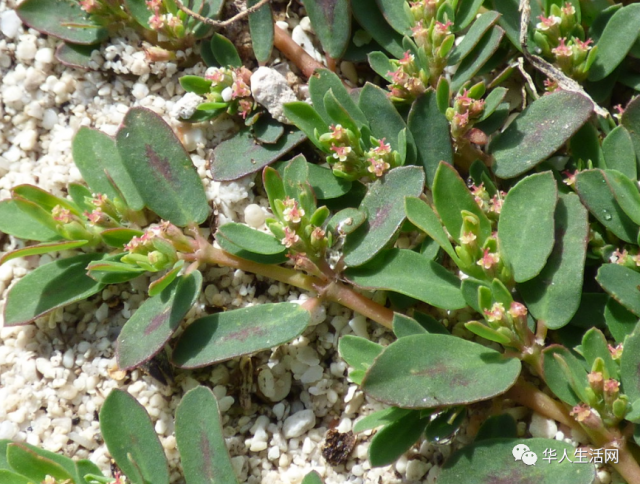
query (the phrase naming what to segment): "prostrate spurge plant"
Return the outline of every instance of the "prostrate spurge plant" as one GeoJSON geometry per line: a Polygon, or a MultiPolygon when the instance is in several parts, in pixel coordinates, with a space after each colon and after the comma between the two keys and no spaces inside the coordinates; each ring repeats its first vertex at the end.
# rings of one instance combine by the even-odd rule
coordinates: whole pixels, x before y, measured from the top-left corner
{"type": "MultiPolygon", "coordinates": [[[[204,99],[184,120],[202,123],[226,112],[245,124],[238,135],[216,147],[212,169],[214,180],[230,180],[260,171],[272,215],[266,222],[269,234],[236,222],[218,226],[212,243],[200,228],[211,215],[202,184],[184,148],[163,119],[143,108],[131,108],[115,137],[82,127],[73,141],[73,158],[88,186],[71,184],[65,199],[28,185],[13,187],[11,199],[0,202],[0,230],[37,243],[6,254],[3,259],[74,249],[78,254],[43,265],[17,282],[9,292],[4,313],[6,326],[26,324],[62,306],[97,294],[108,284],[124,283],[144,273],[154,273],[148,298],[123,327],[117,342],[118,367],[132,370],[164,350],[177,368],[200,368],[277,346],[302,334],[321,300],[335,301],[393,330],[397,339],[386,347],[357,336],[342,336],[338,351],[351,367],[349,378],[389,408],[358,421],[353,431],[377,429],[368,453],[372,466],[389,465],[422,438],[436,443],[453,437],[465,423],[474,442],[454,453],[445,464],[438,483],[490,483],[505,477],[546,483],[589,484],[595,477],[594,463],[611,465],[630,483],[640,483],[637,442],[640,419],[640,248],[640,195],[637,182],[640,157],[640,104],[638,74],[640,14],[637,4],[621,6],[598,0],[522,2],[526,30],[521,31],[517,0],[424,0],[408,3],[390,0],[303,1],[325,51],[329,69],[320,69],[308,80],[311,103],[286,103],[284,113],[301,131],[282,127],[253,103],[246,72],[234,47],[217,33],[201,52],[206,60],[222,64],[203,77],[183,76],[182,87],[204,99]],[[313,295],[302,307],[291,303],[267,304],[210,314],[191,323],[175,341],[168,342],[200,293],[205,264],[232,267],[296,286],[313,295]],[[500,395],[588,436],[591,452],[580,467],[569,462],[587,450],[549,439],[518,439],[514,420],[502,412],[500,395]],[[350,92],[331,69],[343,55],[367,61],[383,80],[350,92]],[[514,461],[511,450],[523,442],[540,458],[534,467],[514,461]],[[306,138],[311,142],[305,154],[278,161],[306,138]],[[493,411],[474,403],[494,399],[493,411]],[[350,11],[362,29],[352,33],[350,11]],[[601,116],[619,102],[617,116],[601,116]],[[361,289],[379,291],[374,302],[361,289]],[[484,422],[472,429],[468,416],[484,422]],[[475,316],[459,319],[460,309],[475,316]]],[[[169,483],[164,455],[144,410],[125,392],[113,391],[101,411],[101,429],[110,452],[131,483],[169,483]],[[135,425],[122,428],[122,414],[135,425]]],[[[176,414],[176,435],[187,482],[236,482],[223,442],[215,399],[209,391],[201,387],[186,394],[176,414]]],[[[53,480],[87,484],[110,481],[85,461],[74,461],[21,444],[4,442],[0,473],[18,483],[53,480]]],[[[261,11],[249,17],[256,55],[264,63],[271,51],[254,42],[273,21],[261,11]]],[[[156,23],[173,21],[171,4],[151,3],[156,23]]],[[[304,483],[318,483],[318,475],[310,474],[304,483]]],[[[127,2],[131,15],[139,2],[127,2]]]]}

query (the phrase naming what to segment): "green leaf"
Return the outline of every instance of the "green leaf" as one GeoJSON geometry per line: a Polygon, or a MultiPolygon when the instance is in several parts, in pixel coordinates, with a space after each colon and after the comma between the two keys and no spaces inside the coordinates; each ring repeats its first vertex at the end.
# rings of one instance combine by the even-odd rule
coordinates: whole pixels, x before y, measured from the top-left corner
{"type": "Polygon", "coordinates": [[[615,363],[608,348],[608,343],[603,333],[598,328],[592,328],[587,331],[583,337],[581,351],[589,367],[593,368],[594,362],[599,358],[604,361],[605,367],[608,372],[608,378],[618,378],[618,368],[617,363],[615,363]]]}
{"type": "MultiPolygon", "coordinates": [[[[30,452],[43,459],[42,463],[47,461],[61,467],[68,475],[71,475],[77,484],[83,484],[83,482],[78,474],[78,470],[75,462],[70,458],[60,454],[48,451],[32,445],[24,443],[14,445],[19,445],[26,453],[30,452]]],[[[0,452],[2,455],[0,458],[0,469],[11,469],[11,467],[6,459],[8,452],[8,446],[14,443],[3,439],[0,443],[0,452]]],[[[27,456],[21,454],[25,459],[23,462],[27,466],[31,459],[27,456]]]]}
{"type": "Polygon", "coordinates": [[[120,260],[124,254],[122,253],[106,257],[99,261],[90,263],[86,268],[88,276],[103,285],[110,284],[115,284],[125,282],[133,279],[146,272],[146,270],[138,266],[134,266],[129,264],[121,263],[120,260]]]}
{"type": "Polygon", "coordinates": [[[138,230],[126,228],[115,228],[111,229],[107,229],[101,232],[100,235],[103,241],[107,244],[113,247],[121,248],[125,245],[130,242],[133,237],[139,237],[143,235],[143,232],[138,230]]]}
{"type": "Polygon", "coordinates": [[[146,29],[151,29],[151,28],[148,22],[152,14],[151,10],[147,6],[145,0],[124,0],[123,2],[126,9],[131,15],[135,21],[137,21],[140,25],[146,29]]]}
{"type": "Polygon", "coordinates": [[[497,26],[493,26],[489,32],[485,34],[477,44],[465,58],[461,62],[451,80],[451,87],[454,92],[457,91],[481,69],[489,60],[497,50],[504,35],[505,31],[501,28],[497,26]]]}
{"type": "Polygon", "coordinates": [[[413,446],[420,437],[427,425],[428,419],[421,419],[420,412],[414,411],[409,413],[397,420],[387,425],[376,433],[371,442],[369,449],[369,461],[372,467],[379,467],[388,465],[394,462],[403,454],[413,446]]]}
{"type": "Polygon", "coordinates": [[[569,405],[575,406],[581,402],[580,396],[576,394],[574,389],[576,386],[580,388],[588,387],[587,373],[582,363],[574,354],[564,347],[557,345],[551,345],[543,350],[543,364],[546,383],[556,396],[569,405]],[[573,382],[567,379],[566,369],[567,367],[572,376],[573,382]],[[564,370],[558,359],[559,356],[567,364],[564,370]]]}
{"type": "Polygon", "coordinates": [[[229,181],[237,179],[260,170],[279,159],[306,139],[304,132],[288,128],[275,144],[259,144],[252,134],[250,129],[246,128],[242,130],[233,137],[217,145],[213,152],[213,159],[211,171],[215,181],[229,181]]]}
{"type": "MultiPolygon", "coordinates": [[[[500,14],[494,11],[489,11],[477,18],[460,43],[452,51],[448,60],[448,65],[455,65],[467,57],[478,44],[488,30],[497,22],[500,17],[500,14]]],[[[473,2],[467,0],[466,4],[472,4],[473,2]]],[[[459,21],[458,17],[455,21],[459,21]]]]}
{"type": "Polygon", "coordinates": [[[388,82],[392,82],[392,76],[389,74],[395,70],[395,69],[389,58],[384,53],[380,52],[371,52],[368,56],[368,60],[371,67],[375,72],[388,82]]]}
{"type": "Polygon", "coordinates": [[[388,404],[406,408],[427,408],[438,406],[466,404],[487,399],[503,393],[513,385],[520,372],[520,360],[506,358],[498,352],[475,343],[451,336],[435,334],[424,334],[404,337],[389,345],[375,361],[367,373],[362,385],[363,389],[370,397],[388,404]]]}
{"type": "Polygon", "coordinates": [[[94,44],[104,41],[108,36],[108,31],[93,20],[81,7],[79,3],[70,1],[42,0],[28,0],[21,3],[15,11],[26,25],[46,34],[76,44],[94,44]]]}
{"type": "Polygon", "coordinates": [[[216,241],[224,251],[243,259],[263,264],[280,264],[285,262],[288,260],[286,256],[286,251],[275,255],[266,255],[254,253],[244,249],[239,246],[234,244],[226,238],[220,236],[216,241]]]}
{"type": "Polygon", "coordinates": [[[5,326],[13,326],[27,324],[39,317],[55,309],[87,298],[102,290],[104,286],[86,275],[86,267],[90,262],[102,259],[102,254],[92,253],[54,261],[39,267],[19,280],[11,289],[7,297],[4,312],[5,326]]]}
{"type": "Polygon", "coordinates": [[[270,235],[251,228],[245,225],[236,223],[228,223],[219,227],[216,235],[216,239],[222,237],[244,250],[255,253],[265,255],[277,255],[286,253],[286,248],[274,237],[270,235]]]}
{"type": "Polygon", "coordinates": [[[453,239],[459,244],[463,222],[461,211],[465,210],[479,217],[480,243],[483,243],[485,239],[491,235],[491,224],[474,199],[458,172],[449,164],[441,162],[438,167],[432,188],[435,207],[445,227],[453,239]]]}
{"type": "Polygon", "coordinates": [[[181,462],[186,483],[233,484],[238,483],[229,455],[225,441],[220,415],[216,398],[211,390],[203,386],[198,386],[185,394],[176,410],[176,439],[181,458],[181,462]]]}
{"type": "Polygon", "coordinates": [[[484,106],[484,110],[482,115],[480,119],[480,122],[485,120],[491,116],[499,107],[502,103],[508,91],[508,89],[502,87],[498,87],[493,89],[490,94],[486,97],[484,106]]]}
{"type": "Polygon", "coordinates": [[[419,311],[414,311],[413,316],[418,323],[429,333],[436,334],[450,334],[446,327],[431,316],[427,314],[423,313],[419,311]]]}
{"type": "Polygon", "coordinates": [[[266,304],[223,312],[200,318],[189,325],[177,342],[172,355],[173,364],[182,368],[196,368],[206,366],[240,356],[271,348],[289,341],[301,334],[309,323],[310,315],[306,310],[292,303],[278,303],[276,304],[266,304]]]}
{"type": "Polygon", "coordinates": [[[367,215],[367,221],[347,237],[344,248],[344,261],[347,266],[359,266],[371,260],[392,238],[405,219],[404,205],[403,201],[405,196],[418,196],[422,191],[424,183],[424,174],[422,170],[416,167],[398,167],[387,173],[383,180],[378,180],[371,185],[359,208],[367,215]]]}
{"type": "Polygon", "coordinates": [[[437,104],[436,94],[433,90],[429,90],[414,101],[409,114],[407,124],[408,128],[412,134],[416,144],[418,161],[424,168],[426,174],[427,186],[432,187],[438,165],[442,161],[453,165],[453,150],[451,142],[449,123],[444,115],[440,111],[437,104]]]}
{"type": "Polygon", "coordinates": [[[596,168],[604,168],[604,158],[600,144],[599,134],[597,129],[592,123],[585,123],[574,135],[570,140],[569,144],[574,160],[583,160],[585,163],[590,161],[592,166],[596,168]]]}
{"type": "Polygon", "coordinates": [[[620,207],[624,212],[636,225],[640,225],[640,195],[637,184],[621,172],[614,170],[605,170],[604,175],[608,185],[620,207]]]}
{"type": "Polygon", "coordinates": [[[636,156],[640,160],[640,97],[636,97],[629,102],[622,115],[619,123],[627,129],[632,139],[635,150],[636,156]]]}
{"type": "Polygon", "coordinates": [[[328,223],[327,228],[332,233],[340,235],[344,234],[346,235],[351,233],[366,221],[366,217],[360,210],[353,208],[347,208],[335,214],[328,223]]]}
{"type": "Polygon", "coordinates": [[[88,459],[83,459],[75,462],[77,479],[75,484],[89,484],[88,479],[84,479],[87,474],[102,475],[102,472],[99,467],[88,459]]]}
{"type": "Polygon", "coordinates": [[[73,475],[66,470],[62,465],[44,456],[23,444],[12,443],[7,446],[7,460],[12,470],[20,474],[41,483],[48,475],[58,480],[73,479],[73,475]]]}
{"type": "Polygon", "coordinates": [[[169,475],[167,461],[163,449],[147,412],[141,404],[127,392],[117,389],[113,389],[106,398],[99,415],[100,429],[110,454],[120,468],[133,484],[169,484],[169,475]]]}
{"type": "MultiPolygon", "coordinates": [[[[259,63],[264,64],[269,60],[273,49],[274,37],[274,22],[271,7],[268,3],[260,7],[256,12],[249,14],[249,23],[252,45],[255,56],[259,63]]],[[[247,0],[247,7],[249,8],[257,4],[259,0],[247,0]]]]}
{"type": "Polygon", "coordinates": [[[366,32],[370,34],[375,41],[392,55],[397,58],[401,58],[404,54],[404,50],[402,46],[402,36],[391,28],[378,8],[372,8],[370,0],[351,0],[351,4],[353,16],[366,32]]]}
{"type": "Polygon", "coordinates": [[[443,440],[449,439],[454,433],[458,431],[467,415],[466,407],[452,407],[440,413],[428,423],[425,430],[425,434],[427,441],[437,443],[443,440]]]}
{"type": "Polygon", "coordinates": [[[560,91],[542,97],[531,104],[515,119],[495,141],[491,143],[490,149],[495,158],[494,171],[497,176],[503,178],[513,178],[527,171],[546,159],[565,143],[590,118],[593,108],[592,103],[585,97],[580,94],[569,91],[560,91]]]}
{"type": "Polygon", "coordinates": [[[638,317],[628,310],[614,299],[610,298],[605,306],[604,315],[606,325],[616,342],[619,343],[624,341],[625,337],[633,333],[639,321],[638,317]]]}
{"type": "Polygon", "coordinates": [[[306,475],[302,481],[301,484],[323,484],[323,482],[319,475],[316,471],[312,471],[306,475]]]}
{"type": "Polygon", "coordinates": [[[69,210],[74,214],[79,215],[80,213],[75,204],[66,199],[64,199],[57,197],[42,189],[32,185],[25,184],[16,186],[11,189],[12,195],[14,199],[19,198],[32,202],[47,211],[51,211],[58,205],[69,210]]]}
{"type": "Polygon", "coordinates": [[[509,414],[505,413],[498,415],[493,415],[487,418],[481,426],[475,438],[476,443],[483,440],[498,438],[516,438],[517,434],[517,425],[515,419],[509,414]]]}
{"type": "Polygon", "coordinates": [[[92,68],[91,59],[94,50],[98,50],[96,45],[85,45],[61,42],[56,49],[55,54],[56,59],[62,64],[66,66],[88,71],[92,68]]]}
{"type": "Polygon", "coordinates": [[[109,199],[121,198],[121,192],[128,206],[134,210],[141,210],[144,206],[144,202],[138,189],[127,169],[117,149],[115,139],[97,130],[82,126],[78,131],[73,140],[72,147],[74,162],[85,180],[93,192],[107,195],[109,199]],[[111,180],[117,185],[118,191],[114,188],[111,180]]]}
{"type": "Polygon", "coordinates": [[[560,195],[555,212],[555,244],[544,268],[536,277],[519,285],[518,289],[525,301],[530,312],[537,320],[541,320],[549,329],[557,329],[567,324],[576,312],[580,304],[589,227],[587,213],[576,195],[572,194],[560,195]]]}
{"type": "Polygon", "coordinates": [[[460,282],[457,277],[435,262],[427,259],[415,252],[405,249],[391,249],[365,266],[346,269],[345,276],[357,286],[372,289],[381,289],[393,291],[406,295],[440,308],[452,310],[465,307],[466,303],[460,290],[460,282]]]}
{"type": "MultiPolygon", "coordinates": [[[[491,5],[495,11],[499,12],[501,16],[498,22],[500,26],[504,29],[507,36],[514,46],[520,51],[522,51],[519,38],[520,30],[521,17],[519,8],[520,4],[520,0],[491,0],[491,5]]],[[[533,33],[539,16],[544,13],[537,1],[530,2],[531,12],[531,17],[529,25],[529,46],[534,45],[531,42],[533,33]]]]}
{"type": "MultiPolygon", "coordinates": [[[[405,147],[400,144],[400,135],[407,127],[402,117],[395,108],[384,90],[368,82],[361,91],[360,95],[359,106],[369,121],[369,125],[373,136],[379,139],[385,139],[391,146],[392,150],[403,152],[405,147]]],[[[411,146],[411,143],[407,143],[406,152],[407,150],[407,164],[412,164],[416,157],[415,148],[411,146]]]]}
{"type": "Polygon", "coordinates": [[[620,367],[621,381],[624,393],[628,396],[630,402],[634,402],[640,398],[640,332],[633,332],[624,342],[624,348],[620,362],[620,367]]]}
{"type": "Polygon", "coordinates": [[[231,67],[240,68],[243,64],[237,51],[234,45],[230,40],[218,33],[215,33],[210,40],[210,44],[211,50],[217,61],[222,67],[231,67]]]}
{"type": "Polygon", "coordinates": [[[500,248],[513,270],[515,282],[525,282],[536,276],[541,272],[545,265],[554,245],[554,215],[558,194],[556,182],[551,171],[528,176],[515,185],[508,193],[503,204],[498,225],[498,235],[500,242],[500,248]]]}
{"type": "Polygon", "coordinates": [[[0,469],[0,481],[4,484],[33,484],[33,481],[27,477],[13,472],[8,470],[0,469]]]}
{"type": "Polygon", "coordinates": [[[136,180],[136,187],[146,205],[162,218],[183,227],[191,222],[202,223],[210,213],[202,182],[195,169],[187,152],[173,131],[163,119],[152,111],[144,108],[135,107],[129,110],[116,136],[117,148],[131,178],[136,180]]]}
{"type": "Polygon", "coordinates": [[[314,31],[318,37],[326,54],[335,59],[342,57],[349,43],[351,32],[351,10],[349,0],[301,0],[311,21],[314,31]]]}
{"type": "Polygon", "coordinates": [[[395,0],[376,0],[377,5],[388,23],[392,27],[399,33],[403,35],[410,35],[412,24],[409,16],[406,11],[404,2],[399,2],[395,0]]]}
{"type": "Polygon", "coordinates": [[[533,439],[488,439],[471,444],[456,452],[446,461],[438,478],[438,484],[495,484],[499,482],[510,483],[523,482],[541,484],[590,484],[595,478],[595,466],[586,462],[581,465],[576,465],[577,457],[573,446],[562,441],[535,438],[533,439]],[[526,465],[520,461],[515,461],[512,453],[514,446],[524,443],[537,457],[536,465],[526,465]],[[546,449],[556,450],[557,459],[548,461],[543,458],[546,449]],[[565,458],[561,464],[559,461],[566,450],[569,459],[565,458]]]}
{"type": "Polygon", "coordinates": [[[410,336],[416,334],[422,334],[427,333],[427,330],[419,323],[414,319],[404,315],[398,313],[394,313],[393,322],[393,331],[397,338],[400,338],[406,336],[410,336]]]}
{"type": "Polygon", "coordinates": [[[200,272],[195,271],[189,275],[180,277],[175,280],[159,294],[146,300],[134,314],[125,324],[118,337],[116,355],[119,368],[127,370],[134,368],[155,356],[161,350],[177,328],[198,297],[202,284],[202,276],[200,272]]]}
{"type": "Polygon", "coordinates": [[[309,176],[309,183],[314,193],[319,200],[323,200],[337,198],[348,193],[352,186],[352,182],[339,178],[335,177],[330,169],[310,163],[308,164],[309,176]]]}
{"type": "Polygon", "coordinates": [[[374,429],[381,426],[390,424],[400,419],[410,413],[415,412],[408,409],[403,409],[395,407],[389,407],[366,416],[354,424],[353,431],[356,433],[374,429]]]}
{"type": "Polygon", "coordinates": [[[257,141],[264,144],[273,144],[277,143],[284,133],[285,129],[283,125],[270,116],[262,114],[252,126],[254,135],[257,141]]]}
{"type": "Polygon", "coordinates": [[[0,265],[8,261],[16,258],[25,257],[32,255],[36,255],[59,251],[68,250],[80,247],[85,245],[89,242],[85,240],[81,240],[77,241],[68,241],[44,243],[26,247],[9,252],[0,258],[0,265]]]}
{"type": "Polygon", "coordinates": [[[351,335],[345,335],[340,338],[338,347],[340,355],[354,371],[349,373],[349,377],[355,384],[361,384],[366,370],[372,365],[375,358],[383,351],[383,347],[376,343],[370,341],[364,338],[351,335]]]}
{"type": "Polygon", "coordinates": [[[595,60],[591,66],[589,73],[589,81],[598,81],[603,79],[613,72],[616,67],[621,63],[637,39],[640,28],[640,5],[636,4],[634,5],[628,5],[615,12],[607,24],[597,44],[598,49],[595,60]]]}
{"type": "Polygon", "coordinates": [[[439,219],[431,207],[425,202],[419,198],[415,197],[405,197],[405,209],[407,217],[413,224],[432,238],[452,259],[456,264],[459,259],[452,246],[448,236],[445,232],[439,219]]]}
{"type": "Polygon", "coordinates": [[[618,126],[611,131],[604,140],[602,144],[602,150],[607,168],[616,170],[624,174],[632,180],[637,180],[637,174],[636,157],[634,149],[633,141],[630,134],[624,126],[618,126]]]}
{"type": "Polygon", "coordinates": [[[57,233],[30,216],[18,207],[12,199],[0,201],[0,231],[5,233],[25,240],[46,241],[58,240],[62,237],[57,233]]]}
{"type": "Polygon", "coordinates": [[[334,120],[329,116],[324,106],[324,97],[327,92],[332,91],[338,102],[355,121],[360,126],[364,126],[368,125],[369,121],[352,98],[340,79],[336,74],[326,69],[318,69],[315,73],[309,80],[309,93],[315,110],[324,121],[327,126],[333,124],[334,120]]]}
{"type": "Polygon", "coordinates": [[[175,263],[172,269],[167,272],[161,277],[155,280],[149,284],[148,293],[150,297],[154,297],[158,295],[170,285],[176,278],[184,266],[184,260],[180,260],[175,263]]]}
{"type": "Polygon", "coordinates": [[[602,287],[610,296],[637,316],[640,316],[640,281],[640,274],[632,269],[618,264],[603,264],[599,270],[596,279],[602,287]]]}
{"type": "Polygon", "coordinates": [[[209,93],[213,82],[212,80],[206,79],[200,76],[190,75],[187,75],[180,77],[179,82],[183,89],[188,92],[192,92],[201,96],[209,93]]]}
{"type": "Polygon", "coordinates": [[[576,175],[575,188],[582,202],[589,210],[593,216],[609,230],[618,237],[627,242],[636,243],[638,231],[638,227],[624,212],[615,198],[605,179],[604,172],[600,170],[586,170],[580,172],[576,175]]]}

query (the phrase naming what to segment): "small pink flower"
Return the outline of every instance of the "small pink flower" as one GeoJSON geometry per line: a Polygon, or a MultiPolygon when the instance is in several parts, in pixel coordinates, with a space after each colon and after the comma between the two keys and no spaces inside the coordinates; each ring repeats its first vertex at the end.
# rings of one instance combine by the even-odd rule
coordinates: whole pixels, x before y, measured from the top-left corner
{"type": "Polygon", "coordinates": [[[94,225],[98,224],[103,221],[106,221],[107,216],[101,210],[97,209],[90,213],[87,211],[84,212],[84,216],[88,219],[90,223],[94,225]]]}
{"type": "Polygon", "coordinates": [[[253,106],[252,102],[246,99],[241,99],[238,103],[238,111],[243,119],[247,119],[246,118],[251,111],[253,106]]]}
{"type": "Polygon", "coordinates": [[[398,61],[400,65],[404,66],[413,63],[415,59],[414,55],[409,52],[411,51],[406,51],[404,54],[403,58],[398,61]]]}
{"type": "Polygon", "coordinates": [[[566,45],[566,38],[560,38],[559,41],[560,43],[556,48],[552,49],[552,54],[553,52],[556,56],[557,57],[568,57],[572,56],[573,51],[571,46],[566,45]]]}
{"type": "Polygon", "coordinates": [[[286,222],[290,222],[295,224],[300,223],[301,219],[305,214],[304,209],[300,208],[296,200],[287,197],[284,201],[285,208],[283,212],[283,217],[286,222]]]}
{"type": "Polygon", "coordinates": [[[222,69],[214,68],[214,69],[209,71],[205,73],[205,79],[210,80],[216,83],[222,82],[225,78],[225,74],[223,70],[222,69]]]}
{"type": "Polygon", "coordinates": [[[390,164],[381,159],[369,158],[370,166],[367,168],[370,173],[375,174],[376,177],[380,177],[384,175],[384,173],[390,168],[390,164]]]}
{"type": "Polygon", "coordinates": [[[574,44],[581,50],[582,50],[586,51],[592,49],[591,44],[593,44],[593,40],[589,38],[585,41],[581,41],[580,39],[576,38],[574,38],[574,44]]]}
{"type": "Polygon", "coordinates": [[[141,238],[139,237],[134,236],[124,247],[126,251],[133,252],[138,248],[142,246],[143,242],[141,238]]]}
{"type": "Polygon", "coordinates": [[[491,253],[488,248],[484,248],[484,253],[481,259],[477,261],[477,264],[486,270],[489,270],[499,263],[500,259],[499,255],[496,253],[491,253]]]}
{"type": "Polygon", "coordinates": [[[168,17],[167,24],[169,27],[174,29],[182,26],[183,24],[182,20],[178,17],[171,14],[169,14],[168,17]]]}
{"type": "Polygon", "coordinates": [[[469,119],[469,114],[470,113],[467,112],[463,113],[455,113],[453,119],[453,120],[457,125],[458,127],[462,128],[468,125],[469,119]]]}
{"type": "Polygon", "coordinates": [[[618,264],[623,265],[627,262],[628,254],[627,250],[625,249],[624,248],[621,252],[618,248],[612,254],[610,257],[610,262],[618,264]]]}
{"type": "Polygon", "coordinates": [[[413,36],[414,37],[418,39],[424,39],[427,37],[428,33],[428,29],[425,28],[421,19],[415,26],[411,28],[413,36]]]}
{"type": "Polygon", "coordinates": [[[347,137],[347,134],[345,129],[339,124],[335,125],[330,125],[331,136],[337,141],[347,137]]]}
{"type": "Polygon", "coordinates": [[[600,372],[590,372],[588,375],[588,381],[591,388],[598,391],[602,389],[604,385],[604,378],[602,373],[600,372]]]}
{"type": "Polygon", "coordinates": [[[404,85],[407,81],[409,77],[408,74],[403,71],[402,66],[395,71],[390,71],[387,73],[392,79],[393,84],[402,85],[404,85]]]}
{"type": "Polygon", "coordinates": [[[378,140],[378,142],[379,146],[375,147],[373,150],[375,153],[381,156],[391,153],[391,147],[389,143],[385,143],[385,138],[381,139],[383,140],[378,140]]]}
{"type": "Polygon", "coordinates": [[[300,237],[291,229],[289,227],[285,227],[284,232],[285,230],[285,236],[281,241],[281,243],[286,246],[284,247],[290,248],[296,244],[300,241],[300,237]]]}
{"type": "Polygon", "coordinates": [[[473,243],[477,239],[476,235],[472,232],[466,232],[460,237],[460,241],[462,245],[469,245],[473,243]]]}
{"type": "Polygon", "coordinates": [[[560,24],[561,20],[559,17],[552,15],[548,17],[544,17],[544,15],[540,15],[538,18],[542,21],[536,25],[539,30],[547,30],[555,26],[560,24]]]}
{"type": "Polygon", "coordinates": [[[436,21],[435,23],[435,27],[439,34],[447,34],[451,33],[449,28],[453,25],[453,22],[449,21],[445,22],[447,23],[441,23],[443,22],[436,21]]]}
{"type": "Polygon", "coordinates": [[[580,404],[576,406],[571,410],[570,415],[574,417],[578,422],[582,422],[591,416],[591,409],[588,405],[584,403],[580,403],[580,404]]]}
{"type": "Polygon", "coordinates": [[[241,79],[236,79],[232,85],[232,95],[233,99],[250,96],[251,92],[245,82],[241,79]]]}
{"type": "Polygon", "coordinates": [[[83,10],[88,13],[93,13],[98,10],[99,10],[99,3],[95,0],[80,0],[80,5],[83,10]]]}
{"type": "Polygon", "coordinates": [[[71,211],[59,205],[56,205],[52,210],[52,215],[54,220],[64,224],[72,222],[72,216],[71,211]]]}
{"type": "Polygon", "coordinates": [[[148,9],[156,14],[158,14],[160,9],[162,6],[162,0],[147,0],[145,3],[148,9]]]}
{"type": "Polygon", "coordinates": [[[322,228],[318,227],[317,227],[312,231],[311,238],[318,240],[320,240],[324,238],[326,234],[326,233],[322,228]]]}
{"type": "Polygon", "coordinates": [[[623,348],[623,344],[621,343],[615,346],[611,345],[608,345],[608,348],[611,355],[613,359],[618,359],[622,356],[623,348]]]}
{"type": "Polygon", "coordinates": [[[152,30],[160,30],[165,26],[164,17],[156,13],[149,18],[149,24],[152,30]]]}
{"type": "Polygon", "coordinates": [[[502,321],[505,314],[505,310],[502,303],[494,303],[490,310],[485,309],[483,312],[488,322],[497,322],[502,321]]]}
{"type": "Polygon", "coordinates": [[[609,379],[604,382],[604,392],[611,396],[614,396],[618,394],[619,390],[620,384],[617,380],[613,379],[609,379]]]}
{"type": "Polygon", "coordinates": [[[577,171],[571,172],[567,170],[566,169],[563,173],[567,178],[563,180],[564,183],[569,186],[574,186],[575,184],[576,179],[577,171]]]}
{"type": "Polygon", "coordinates": [[[500,214],[504,201],[504,200],[503,196],[495,195],[494,196],[491,200],[491,204],[490,211],[497,214],[500,214]]]}
{"type": "Polygon", "coordinates": [[[513,318],[517,318],[524,317],[527,315],[527,309],[523,304],[516,302],[512,302],[510,306],[509,313],[513,318]]]}
{"type": "Polygon", "coordinates": [[[342,162],[346,161],[348,156],[351,152],[352,151],[351,147],[347,146],[338,146],[332,145],[330,149],[332,151],[334,151],[333,158],[334,158],[342,162]]]}
{"type": "Polygon", "coordinates": [[[563,14],[568,16],[575,15],[576,11],[575,12],[575,8],[571,3],[567,2],[561,9],[561,10],[563,14]]]}

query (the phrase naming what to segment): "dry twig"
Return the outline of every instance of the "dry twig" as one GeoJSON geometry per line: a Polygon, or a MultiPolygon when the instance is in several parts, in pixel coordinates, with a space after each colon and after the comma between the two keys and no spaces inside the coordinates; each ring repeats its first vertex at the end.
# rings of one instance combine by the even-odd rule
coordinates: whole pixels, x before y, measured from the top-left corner
{"type": "Polygon", "coordinates": [[[261,0],[256,4],[228,19],[223,21],[216,20],[204,17],[198,13],[191,10],[184,5],[181,0],[176,0],[176,3],[179,9],[191,16],[202,22],[215,27],[225,27],[245,17],[261,8],[263,6],[270,2],[270,0],[261,0]]]}

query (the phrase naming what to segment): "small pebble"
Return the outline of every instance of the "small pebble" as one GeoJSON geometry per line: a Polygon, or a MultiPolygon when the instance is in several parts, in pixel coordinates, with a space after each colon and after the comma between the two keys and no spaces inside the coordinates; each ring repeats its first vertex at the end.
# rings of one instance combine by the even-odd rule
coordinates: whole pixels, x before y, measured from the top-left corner
{"type": "Polygon", "coordinates": [[[307,409],[295,413],[287,418],[284,422],[283,427],[283,434],[287,439],[298,437],[302,435],[315,426],[315,422],[316,418],[313,410],[307,409]]]}

